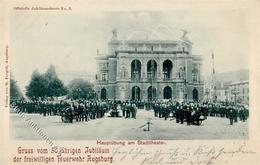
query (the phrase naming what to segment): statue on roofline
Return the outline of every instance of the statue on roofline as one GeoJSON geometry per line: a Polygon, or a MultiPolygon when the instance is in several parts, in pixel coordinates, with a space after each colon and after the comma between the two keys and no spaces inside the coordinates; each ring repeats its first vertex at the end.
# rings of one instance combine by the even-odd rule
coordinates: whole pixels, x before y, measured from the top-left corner
{"type": "Polygon", "coordinates": [[[182,29],[182,31],[183,33],[181,38],[184,40],[188,40],[187,35],[189,33],[191,33],[189,31],[185,30],[182,29]]]}
{"type": "Polygon", "coordinates": [[[112,35],[112,39],[117,39],[117,29],[113,29],[112,31],[113,37],[112,35]]]}

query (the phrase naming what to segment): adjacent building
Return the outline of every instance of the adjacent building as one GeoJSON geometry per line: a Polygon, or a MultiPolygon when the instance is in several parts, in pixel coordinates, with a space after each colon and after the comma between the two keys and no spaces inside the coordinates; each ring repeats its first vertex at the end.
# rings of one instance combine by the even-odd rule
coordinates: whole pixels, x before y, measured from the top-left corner
{"type": "Polygon", "coordinates": [[[245,104],[249,105],[249,81],[247,80],[245,81],[241,81],[232,83],[228,86],[227,93],[228,100],[232,102],[245,104]]]}
{"type": "Polygon", "coordinates": [[[153,39],[135,40],[131,39],[127,40],[122,40],[118,39],[116,30],[114,30],[112,38],[108,44],[109,49],[107,54],[98,54],[97,58],[97,71],[95,89],[99,99],[120,100],[153,100],[172,99],[182,101],[183,99],[190,100],[194,100],[198,101],[203,99],[203,84],[201,72],[202,58],[198,55],[194,55],[192,52],[192,42],[187,39],[185,31],[181,39],[175,40],[159,40],[153,39]]]}

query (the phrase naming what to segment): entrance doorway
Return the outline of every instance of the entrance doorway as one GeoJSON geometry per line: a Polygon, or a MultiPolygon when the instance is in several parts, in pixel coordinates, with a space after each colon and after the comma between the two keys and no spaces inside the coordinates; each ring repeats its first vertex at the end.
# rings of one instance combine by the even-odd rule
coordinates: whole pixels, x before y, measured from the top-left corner
{"type": "Polygon", "coordinates": [[[195,87],[193,90],[193,99],[194,101],[198,101],[198,91],[195,87]]]}
{"type": "Polygon", "coordinates": [[[107,98],[107,92],[105,88],[102,88],[101,91],[101,100],[106,100],[107,98]]]}
{"type": "Polygon", "coordinates": [[[167,99],[171,99],[172,97],[172,91],[171,87],[167,86],[166,86],[163,91],[164,97],[162,98],[167,99]]]}

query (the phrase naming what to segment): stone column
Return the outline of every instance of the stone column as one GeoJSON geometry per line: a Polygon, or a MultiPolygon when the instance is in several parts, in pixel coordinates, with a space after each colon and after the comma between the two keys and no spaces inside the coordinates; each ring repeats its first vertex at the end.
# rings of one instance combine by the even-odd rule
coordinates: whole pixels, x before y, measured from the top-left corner
{"type": "Polygon", "coordinates": [[[158,73],[158,79],[161,80],[163,79],[163,61],[164,60],[160,59],[158,61],[158,67],[157,65],[158,73]]]}
{"type": "Polygon", "coordinates": [[[157,89],[157,99],[161,100],[162,98],[163,100],[163,85],[162,84],[158,84],[157,89]]]}
{"type": "Polygon", "coordinates": [[[142,59],[140,60],[142,65],[141,66],[141,80],[145,81],[147,77],[147,60],[146,59],[142,59]]]}
{"type": "Polygon", "coordinates": [[[144,84],[141,89],[141,100],[147,100],[147,94],[146,87],[144,84]]]}

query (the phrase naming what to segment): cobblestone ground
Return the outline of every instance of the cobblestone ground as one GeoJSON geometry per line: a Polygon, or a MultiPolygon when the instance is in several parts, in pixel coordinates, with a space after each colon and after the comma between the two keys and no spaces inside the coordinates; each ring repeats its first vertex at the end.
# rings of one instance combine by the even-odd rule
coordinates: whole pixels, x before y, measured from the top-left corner
{"type": "Polygon", "coordinates": [[[41,140],[41,136],[31,126],[27,126],[29,122],[37,124],[37,125],[47,137],[56,140],[94,140],[98,139],[117,140],[142,140],[160,140],[158,139],[167,140],[189,140],[212,139],[248,139],[248,121],[235,123],[233,126],[229,125],[229,121],[227,118],[209,117],[199,126],[191,125],[193,126],[187,126],[185,122],[183,125],[169,119],[165,121],[163,118],[159,118],[153,117],[153,111],[138,110],[137,118],[135,119],[116,118],[106,117],[99,119],[92,120],[87,122],[62,123],[60,116],[48,116],[44,117],[38,114],[26,114],[22,117],[17,114],[11,113],[10,116],[10,136],[15,139],[24,140],[41,140]],[[150,131],[145,131],[143,130],[148,127],[139,128],[149,121],[152,123],[150,131]]]}

